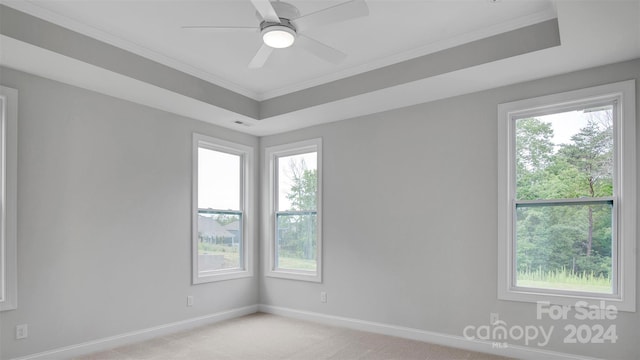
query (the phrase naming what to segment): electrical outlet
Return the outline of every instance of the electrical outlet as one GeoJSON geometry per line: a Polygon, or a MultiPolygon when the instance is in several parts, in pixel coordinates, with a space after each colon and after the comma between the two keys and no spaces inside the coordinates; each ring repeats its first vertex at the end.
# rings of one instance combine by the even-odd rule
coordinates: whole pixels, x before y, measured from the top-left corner
{"type": "Polygon", "coordinates": [[[499,314],[497,313],[490,313],[490,324],[493,325],[497,324],[497,323],[499,320],[499,314]]]}
{"type": "Polygon", "coordinates": [[[188,307],[192,307],[193,306],[194,298],[193,296],[187,296],[187,305],[188,307]]]}
{"type": "Polygon", "coordinates": [[[28,337],[28,325],[26,324],[21,324],[16,326],[16,339],[23,339],[28,337]]]}
{"type": "Polygon", "coordinates": [[[322,303],[326,303],[327,301],[327,293],[325,291],[321,291],[320,294],[320,300],[322,303]]]}

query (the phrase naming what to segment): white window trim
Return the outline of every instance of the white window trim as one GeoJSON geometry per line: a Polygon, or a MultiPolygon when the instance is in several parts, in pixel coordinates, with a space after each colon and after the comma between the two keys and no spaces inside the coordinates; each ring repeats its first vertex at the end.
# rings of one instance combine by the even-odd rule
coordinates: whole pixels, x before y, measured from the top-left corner
{"type": "Polygon", "coordinates": [[[192,284],[197,284],[243,278],[253,276],[254,228],[254,222],[253,217],[255,209],[252,193],[254,188],[253,157],[254,150],[252,147],[231,142],[200,134],[194,133],[192,151],[192,284]],[[241,205],[243,213],[242,230],[243,234],[242,239],[244,269],[226,269],[213,272],[203,277],[198,270],[198,149],[201,147],[240,156],[242,161],[241,188],[241,205]]]}
{"type": "Polygon", "coordinates": [[[18,94],[17,90],[0,85],[0,134],[2,138],[0,150],[0,195],[2,199],[1,213],[0,242],[1,249],[0,254],[0,311],[16,309],[17,305],[17,126],[18,94]]]}
{"type": "Polygon", "coordinates": [[[265,276],[270,277],[316,282],[322,282],[322,173],[322,139],[318,138],[299,142],[269,147],[265,148],[265,167],[268,171],[268,210],[265,217],[267,233],[265,237],[266,242],[265,247],[265,276]],[[317,170],[318,174],[317,181],[317,225],[316,262],[317,266],[315,272],[298,270],[280,269],[276,269],[275,258],[275,218],[277,202],[275,198],[277,191],[277,158],[287,156],[300,154],[310,152],[317,152],[317,170]]]}
{"type": "Polygon", "coordinates": [[[621,82],[507,103],[498,105],[498,299],[528,302],[548,301],[553,304],[572,306],[578,301],[584,301],[592,305],[599,305],[601,301],[614,306],[621,311],[636,312],[636,251],[637,246],[636,231],[636,183],[636,145],[635,80],[621,82]],[[617,221],[617,250],[615,243],[612,247],[617,254],[617,267],[613,271],[618,273],[618,291],[616,295],[578,294],[558,291],[553,293],[530,291],[514,288],[512,281],[513,277],[514,252],[513,243],[513,227],[514,215],[512,209],[514,203],[515,185],[515,173],[513,159],[515,150],[514,137],[514,118],[525,116],[533,111],[539,114],[541,109],[551,112],[568,107],[574,107],[583,102],[590,102],[607,99],[617,99],[618,123],[614,125],[614,132],[616,148],[615,157],[617,172],[614,180],[618,189],[614,216],[617,221]]]}

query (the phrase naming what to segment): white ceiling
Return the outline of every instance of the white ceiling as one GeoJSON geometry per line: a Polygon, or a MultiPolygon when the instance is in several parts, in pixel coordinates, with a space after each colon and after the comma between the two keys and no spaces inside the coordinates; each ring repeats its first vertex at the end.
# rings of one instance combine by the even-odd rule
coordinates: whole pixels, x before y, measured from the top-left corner
{"type": "MultiPolygon", "coordinates": [[[[213,121],[203,106],[201,113],[195,112],[193,101],[166,110],[232,127],[232,120],[239,119],[252,126],[237,130],[259,135],[283,131],[474,91],[640,57],[640,0],[619,1],[475,0],[423,1],[367,0],[370,16],[308,30],[305,34],[349,54],[347,59],[339,65],[327,63],[296,47],[276,51],[263,68],[250,70],[246,66],[262,43],[258,32],[200,32],[181,29],[182,25],[257,25],[255,10],[248,0],[225,1],[217,0],[200,1],[154,0],[123,1],[73,0],[26,1],[0,0],[5,5],[160,63],[259,101],[263,101],[429,54],[557,17],[560,29],[561,46],[499,60],[393,87],[367,92],[344,99],[261,119],[222,112],[213,121]],[[434,92],[431,85],[438,85],[440,91],[434,92]],[[366,103],[368,110],[361,110],[366,103]]],[[[31,60],[33,69],[26,69],[25,53],[37,51],[3,36],[1,63],[110,94],[122,94],[121,90],[95,89],[98,85],[74,83],[72,74],[43,74],[51,71],[31,60]]],[[[288,0],[304,14],[339,4],[345,0],[328,1],[288,0]]],[[[151,105],[159,100],[147,99],[141,94],[131,94],[131,100],[151,105]]],[[[50,68],[58,61],[67,61],[59,57],[49,63],[50,68]]],[[[105,83],[108,74],[95,75],[105,83]]],[[[122,87],[126,80],[112,80],[122,87]]],[[[66,71],[62,65],[58,72],[66,71]]]]}
{"type": "MultiPolygon", "coordinates": [[[[14,6],[75,30],[182,69],[189,69],[193,74],[255,99],[261,100],[358,73],[438,50],[437,47],[452,46],[555,17],[554,5],[549,0],[491,2],[487,0],[443,1],[428,1],[368,0],[369,16],[328,25],[309,30],[305,34],[348,54],[347,60],[338,65],[328,63],[295,46],[275,52],[262,69],[248,69],[247,65],[262,44],[258,31],[202,31],[184,30],[180,26],[189,25],[258,26],[256,10],[248,0],[171,1],[147,0],[128,1],[80,0],[11,1],[14,6]]],[[[346,2],[342,0],[326,1],[289,0],[303,15],[346,2]]]]}

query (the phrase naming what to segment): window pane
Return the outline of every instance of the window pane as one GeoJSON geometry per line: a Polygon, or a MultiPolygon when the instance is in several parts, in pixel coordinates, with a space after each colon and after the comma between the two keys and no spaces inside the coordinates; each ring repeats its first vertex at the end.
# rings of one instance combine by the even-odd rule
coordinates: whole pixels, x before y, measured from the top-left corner
{"type": "Polygon", "coordinates": [[[301,154],[290,156],[278,157],[278,211],[301,210],[316,210],[317,182],[317,152],[301,154]]]}
{"type": "Polygon", "coordinates": [[[276,218],[276,247],[275,260],[276,268],[311,271],[315,271],[317,266],[316,259],[316,239],[317,215],[314,210],[313,212],[286,214],[277,213],[276,218]]]}
{"type": "Polygon", "coordinates": [[[610,203],[590,205],[579,204],[563,205],[518,205],[516,209],[516,286],[533,288],[556,289],[612,294],[612,208],[610,203]]]}
{"type": "Polygon", "coordinates": [[[240,210],[241,162],[241,156],[199,147],[198,152],[198,209],[240,210]]]}
{"type": "Polygon", "coordinates": [[[241,213],[224,212],[200,210],[198,213],[198,271],[203,272],[227,269],[238,269],[243,268],[242,259],[242,217],[241,213]]]}
{"type": "Polygon", "coordinates": [[[562,199],[612,196],[613,192],[613,107],[609,105],[577,111],[571,111],[515,120],[516,136],[516,200],[553,199],[562,199]]]}

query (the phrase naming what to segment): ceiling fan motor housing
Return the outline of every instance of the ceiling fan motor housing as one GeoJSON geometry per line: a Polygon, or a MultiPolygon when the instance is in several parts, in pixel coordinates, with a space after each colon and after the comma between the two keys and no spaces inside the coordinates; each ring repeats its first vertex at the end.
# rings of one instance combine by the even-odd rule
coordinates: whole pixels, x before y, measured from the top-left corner
{"type": "Polygon", "coordinates": [[[273,48],[285,48],[291,46],[295,40],[297,32],[295,28],[288,19],[280,18],[281,22],[279,23],[264,21],[260,24],[261,33],[265,44],[273,48]]]}
{"type": "Polygon", "coordinates": [[[281,27],[286,28],[294,32],[295,33],[297,33],[295,26],[288,19],[284,18],[280,18],[280,23],[273,22],[267,21],[262,21],[260,24],[260,30],[263,34],[265,30],[266,30],[273,27],[281,27]]]}
{"type": "MultiPolygon", "coordinates": [[[[300,14],[299,10],[293,5],[285,2],[278,1],[274,2],[271,2],[271,4],[276,13],[281,20],[285,19],[288,20],[298,18],[300,14]]],[[[257,12],[255,13],[259,20],[263,20],[262,16],[257,12]]]]}
{"type": "MultiPolygon", "coordinates": [[[[290,19],[297,18],[300,14],[297,8],[289,3],[281,2],[273,2],[271,4],[280,20],[280,23],[276,22],[264,20],[260,23],[260,30],[265,44],[273,48],[285,48],[291,46],[295,41],[297,33],[295,26],[292,24],[290,19]]],[[[260,13],[256,15],[260,17],[260,13]]]]}

